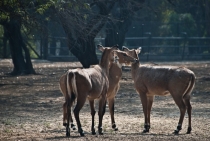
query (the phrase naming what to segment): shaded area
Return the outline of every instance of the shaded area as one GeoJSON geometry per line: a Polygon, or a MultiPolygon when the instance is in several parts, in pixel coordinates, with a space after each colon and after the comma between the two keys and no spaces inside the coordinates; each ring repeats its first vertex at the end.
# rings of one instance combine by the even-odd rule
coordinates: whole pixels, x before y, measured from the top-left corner
{"type": "MultiPolygon", "coordinates": [[[[62,125],[62,106],[64,99],[59,89],[58,82],[61,75],[70,68],[74,68],[81,65],[80,64],[66,63],[35,63],[35,71],[40,73],[40,75],[26,75],[15,77],[5,75],[8,69],[11,69],[8,64],[0,64],[0,71],[2,72],[0,75],[0,132],[1,139],[19,139],[52,140],[69,140],[65,138],[65,129],[62,125]]],[[[194,71],[197,77],[195,89],[193,90],[192,97],[192,105],[193,109],[192,113],[193,119],[193,132],[191,136],[186,136],[185,131],[187,127],[188,116],[186,115],[184,121],[183,130],[180,136],[176,137],[171,134],[177,125],[179,114],[179,109],[175,104],[171,96],[159,97],[161,96],[156,96],[154,102],[151,117],[152,128],[150,134],[141,134],[143,127],[143,115],[142,108],[139,96],[134,89],[130,74],[130,71],[123,71],[123,78],[121,81],[121,87],[116,97],[115,112],[116,123],[120,129],[118,132],[114,132],[111,128],[111,122],[108,107],[106,108],[106,112],[103,121],[103,126],[105,135],[101,136],[92,136],[90,131],[91,119],[89,104],[86,102],[80,113],[82,125],[85,131],[87,140],[95,140],[99,139],[108,140],[139,140],[147,139],[160,140],[177,138],[177,140],[190,139],[196,140],[209,138],[210,126],[210,107],[209,99],[210,85],[210,81],[205,78],[209,77],[210,67],[206,67],[206,62],[195,63],[193,62],[185,64],[194,71]]],[[[72,135],[71,139],[81,140],[77,131],[72,131],[72,135]]],[[[98,121],[98,117],[96,113],[95,118],[96,123],[95,125],[97,128],[98,121]]],[[[96,101],[96,111],[98,108],[96,101]]]]}

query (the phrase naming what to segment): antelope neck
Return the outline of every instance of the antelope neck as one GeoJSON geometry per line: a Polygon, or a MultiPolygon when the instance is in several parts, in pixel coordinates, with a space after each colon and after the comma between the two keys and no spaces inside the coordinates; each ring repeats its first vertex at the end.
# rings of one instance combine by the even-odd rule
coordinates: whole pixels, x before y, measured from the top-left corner
{"type": "Polygon", "coordinates": [[[133,81],[136,75],[136,72],[139,67],[140,63],[139,60],[137,61],[133,63],[132,62],[131,68],[131,70],[133,81]]]}
{"type": "Polygon", "coordinates": [[[109,64],[108,55],[106,51],[104,51],[101,58],[100,62],[100,66],[104,69],[107,74],[109,73],[109,64]]]}

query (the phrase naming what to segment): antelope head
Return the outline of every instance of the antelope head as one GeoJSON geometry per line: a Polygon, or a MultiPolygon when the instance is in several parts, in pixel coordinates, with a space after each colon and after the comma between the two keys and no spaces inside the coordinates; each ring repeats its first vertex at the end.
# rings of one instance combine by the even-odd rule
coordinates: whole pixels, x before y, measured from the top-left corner
{"type": "MultiPolygon", "coordinates": [[[[127,52],[121,51],[118,49],[118,45],[116,45],[112,47],[110,48],[115,48],[114,49],[113,53],[114,51],[114,57],[113,62],[121,64],[126,63],[124,64],[129,64],[133,62],[136,62],[137,60],[136,58],[128,54],[127,52]]],[[[111,47],[106,47],[100,46],[100,48],[97,48],[102,52],[104,52],[105,49],[108,49],[111,47]]]]}
{"type": "Polygon", "coordinates": [[[107,59],[110,60],[110,62],[116,62],[118,58],[118,57],[115,51],[118,50],[119,50],[118,47],[118,45],[115,45],[111,47],[104,47],[101,45],[97,45],[98,50],[100,50],[102,52],[106,51],[104,50],[108,51],[109,56],[108,54],[107,59]]]}
{"type": "Polygon", "coordinates": [[[137,59],[133,57],[126,52],[118,50],[114,51],[116,52],[118,58],[117,61],[119,64],[125,64],[129,65],[129,64],[137,61],[137,59]]]}
{"type": "Polygon", "coordinates": [[[128,48],[124,46],[123,45],[122,50],[125,52],[129,55],[138,60],[139,60],[138,54],[141,52],[141,47],[140,47],[136,49],[128,49],[128,48]]]}

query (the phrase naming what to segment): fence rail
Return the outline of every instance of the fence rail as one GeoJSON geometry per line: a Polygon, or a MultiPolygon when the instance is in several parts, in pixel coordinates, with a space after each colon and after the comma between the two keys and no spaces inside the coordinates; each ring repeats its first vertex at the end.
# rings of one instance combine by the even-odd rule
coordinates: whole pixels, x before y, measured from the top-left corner
{"type": "MultiPolygon", "coordinates": [[[[193,60],[210,60],[210,37],[188,37],[185,35],[181,37],[152,37],[151,34],[146,34],[149,36],[143,37],[126,37],[124,43],[125,46],[132,49],[133,48],[142,47],[142,51],[139,56],[142,61],[170,61],[193,60]]],[[[52,37],[48,39],[47,44],[43,45],[43,41],[41,39],[28,41],[27,46],[33,49],[32,51],[42,60],[45,52],[47,55],[46,59],[54,61],[77,61],[77,59],[69,50],[67,43],[67,39],[64,37],[52,37]],[[47,45],[47,51],[45,48],[47,45]]],[[[105,45],[105,38],[95,38],[95,45],[100,44],[105,45]]],[[[100,58],[100,52],[96,51],[99,58],[100,58]]],[[[2,52],[3,53],[4,49],[2,52]]]]}
{"type": "MultiPolygon", "coordinates": [[[[171,61],[192,60],[210,60],[210,37],[189,37],[185,36],[181,37],[154,37],[148,36],[146,37],[126,37],[125,40],[124,45],[131,49],[136,48],[141,46],[142,48],[142,52],[139,56],[142,61],[171,61]]],[[[65,61],[66,60],[77,60],[76,57],[69,52],[68,49],[67,45],[65,46],[49,46],[48,44],[48,59],[56,61],[57,60],[65,61]],[[54,53],[50,52],[50,50],[54,52],[56,52],[54,53]]],[[[105,38],[95,38],[95,44],[104,44],[105,38]]],[[[62,38],[62,40],[67,40],[64,38],[62,38]]],[[[57,43],[56,45],[62,45],[58,43],[57,43]]],[[[100,52],[96,52],[99,54],[101,53],[100,52]]],[[[58,38],[57,41],[59,42],[58,38]]]]}
{"type": "MultiPolygon", "coordinates": [[[[129,48],[136,48],[141,46],[142,48],[142,52],[140,56],[139,56],[141,60],[146,61],[171,61],[192,60],[210,60],[210,37],[189,37],[185,36],[181,37],[152,37],[149,33],[149,36],[145,37],[127,37],[125,40],[124,45],[128,47],[129,48]]],[[[99,43],[104,43],[104,38],[96,38],[95,40],[99,43]]]]}

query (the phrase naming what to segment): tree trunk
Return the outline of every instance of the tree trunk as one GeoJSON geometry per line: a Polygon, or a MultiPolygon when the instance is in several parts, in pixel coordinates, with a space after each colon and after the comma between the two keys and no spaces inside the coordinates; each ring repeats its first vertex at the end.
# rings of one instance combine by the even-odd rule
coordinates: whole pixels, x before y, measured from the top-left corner
{"type": "Polygon", "coordinates": [[[93,37],[89,37],[88,40],[82,39],[84,38],[79,38],[76,43],[75,43],[73,47],[72,48],[70,44],[69,47],[71,47],[70,50],[72,53],[72,54],[76,56],[84,68],[89,68],[90,66],[91,65],[98,64],[99,60],[98,62],[97,56],[95,50],[94,38],[93,37]]]}
{"type": "Polygon", "coordinates": [[[13,70],[11,73],[11,75],[31,74],[35,74],[35,72],[32,65],[30,55],[28,50],[24,42],[23,41],[21,33],[21,28],[20,21],[15,18],[11,17],[9,22],[5,23],[4,24],[5,29],[8,34],[9,43],[10,45],[11,55],[14,66],[13,70]],[[23,51],[24,51],[25,57],[24,59],[23,51]]]}
{"type": "Polygon", "coordinates": [[[123,22],[120,22],[116,24],[110,21],[108,25],[106,27],[106,31],[105,46],[113,46],[117,44],[118,44],[120,49],[122,48],[125,38],[126,32],[127,34],[128,29],[131,24],[131,20],[128,18],[129,19],[125,19],[127,20],[123,22]]]}
{"type": "Polygon", "coordinates": [[[128,6],[131,4],[128,4],[126,0],[122,1],[121,0],[118,4],[120,9],[119,11],[113,11],[113,13],[114,17],[119,18],[120,18],[117,22],[109,21],[109,24],[106,25],[106,31],[105,46],[112,46],[116,44],[118,44],[120,49],[121,49],[124,42],[126,33],[127,33],[128,29],[132,23],[132,13],[129,9],[128,6]]]}
{"type": "Polygon", "coordinates": [[[118,36],[120,36],[118,32],[119,31],[113,22],[109,21],[109,23],[107,23],[106,28],[106,35],[105,42],[105,46],[109,46],[108,47],[112,46],[116,44],[118,44],[121,49],[121,47],[120,42],[118,36]]]}
{"type": "Polygon", "coordinates": [[[29,49],[28,49],[23,41],[24,40],[21,40],[22,44],[21,44],[23,49],[25,53],[25,60],[26,70],[26,74],[36,74],[35,69],[34,71],[33,67],[30,56],[29,49]]]}
{"type": "Polygon", "coordinates": [[[83,66],[85,68],[89,68],[90,66],[91,65],[98,64],[99,61],[98,61],[96,53],[94,39],[99,32],[103,27],[105,24],[107,20],[106,16],[109,14],[115,3],[115,1],[96,1],[91,7],[97,6],[100,9],[95,13],[90,15],[88,20],[84,20],[83,16],[80,16],[83,14],[76,14],[78,13],[73,14],[69,13],[69,10],[64,11],[60,11],[58,12],[61,23],[68,38],[68,45],[69,49],[73,55],[75,55],[83,66]]]}
{"type": "Polygon", "coordinates": [[[115,8],[115,11],[112,11],[112,16],[113,14],[114,18],[118,19],[117,22],[109,21],[109,24],[106,25],[106,31],[105,46],[112,46],[116,44],[118,44],[120,49],[122,48],[125,38],[125,36],[127,32],[129,27],[131,26],[134,14],[134,13],[142,8],[142,4],[146,1],[144,0],[135,0],[131,1],[125,0],[120,0],[122,1],[118,1],[118,8],[115,8]]]}
{"type": "Polygon", "coordinates": [[[7,58],[8,57],[7,48],[8,37],[8,33],[6,31],[4,26],[3,42],[3,58],[7,58]]]}

